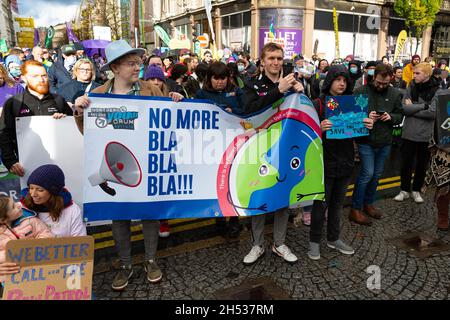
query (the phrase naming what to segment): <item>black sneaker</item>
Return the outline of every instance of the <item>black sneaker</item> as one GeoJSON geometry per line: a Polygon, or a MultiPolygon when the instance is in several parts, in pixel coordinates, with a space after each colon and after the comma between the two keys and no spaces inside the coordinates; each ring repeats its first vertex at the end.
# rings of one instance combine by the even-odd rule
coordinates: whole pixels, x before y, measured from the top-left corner
{"type": "Polygon", "coordinates": [[[112,283],[112,289],[116,291],[120,291],[125,289],[128,284],[129,279],[131,278],[133,274],[133,270],[131,265],[127,266],[121,266],[121,267],[117,272],[115,277],[112,283]]]}

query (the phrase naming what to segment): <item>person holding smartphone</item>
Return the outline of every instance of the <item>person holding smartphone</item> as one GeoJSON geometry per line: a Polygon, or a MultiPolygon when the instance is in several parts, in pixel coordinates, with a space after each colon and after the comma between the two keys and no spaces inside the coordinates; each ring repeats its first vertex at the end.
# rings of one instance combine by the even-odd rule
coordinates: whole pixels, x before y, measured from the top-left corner
{"type": "Polygon", "coordinates": [[[403,115],[402,108],[401,93],[390,85],[390,81],[393,74],[392,66],[382,64],[378,64],[375,69],[374,74],[374,78],[372,82],[356,89],[354,94],[368,94],[368,98],[369,118],[374,120],[373,129],[369,132],[369,136],[357,138],[356,140],[361,162],[360,170],[356,179],[352,200],[352,207],[349,216],[350,221],[364,225],[372,225],[371,220],[363,214],[363,211],[372,218],[379,219],[383,216],[374,206],[376,190],[378,185],[378,181],[383,173],[385,161],[390,152],[392,140],[392,133],[393,125],[401,123],[403,115]]]}

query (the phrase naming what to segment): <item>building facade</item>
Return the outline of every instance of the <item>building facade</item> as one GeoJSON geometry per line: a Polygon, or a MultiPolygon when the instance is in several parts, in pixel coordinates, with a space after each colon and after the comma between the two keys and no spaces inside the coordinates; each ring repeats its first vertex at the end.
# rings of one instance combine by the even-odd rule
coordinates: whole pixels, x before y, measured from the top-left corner
{"type": "MultiPolygon", "coordinates": [[[[221,49],[226,48],[249,51],[252,57],[259,57],[261,47],[268,41],[269,27],[274,26],[276,38],[282,39],[285,50],[285,58],[300,53],[308,57],[316,54],[329,60],[335,58],[336,51],[333,18],[333,8],[337,9],[339,40],[339,51],[341,59],[349,54],[369,60],[379,59],[385,55],[393,57],[398,33],[405,28],[404,21],[395,15],[393,8],[393,0],[360,0],[350,1],[338,0],[334,1],[328,0],[212,0],[212,16],[217,48],[221,49]]],[[[204,33],[211,35],[206,13],[204,0],[153,0],[153,22],[160,26],[172,37],[183,37],[193,41],[193,33],[200,35],[204,33]]],[[[448,58],[450,51],[450,0],[444,0],[441,11],[437,16],[435,25],[425,30],[422,41],[417,48],[417,53],[424,57],[430,55],[448,58]]],[[[408,58],[416,48],[415,38],[412,43],[406,43],[401,57],[408,58]]],[[[156,47],[166,45],[158,38],[154,42],[156,47]]]]}
{"type": "MultiPolygon", "coordinates": [[[[13,11],[17,9],[17,3],[10,0],[0,0],[0,39],[5,39],[8,47],[12,47],[16,44],[15,37],[13,18],[13,11]]],[[[16,13],[17,15],[17,10],[16,13]]]]}

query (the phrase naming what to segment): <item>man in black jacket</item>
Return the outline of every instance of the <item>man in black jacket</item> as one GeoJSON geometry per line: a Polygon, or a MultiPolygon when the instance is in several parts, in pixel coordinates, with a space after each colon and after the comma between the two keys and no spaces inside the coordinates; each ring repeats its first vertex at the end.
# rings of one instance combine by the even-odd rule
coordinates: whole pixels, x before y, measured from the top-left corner
{"type": "MultiPolygon", "coordinates": [[[[263,109],[283,97],[286,92],[293,88],[298,92],[303,91],[303,87],[295,78],[293,72],[282,78],[283,54],[283,49],[278,45],[274,43],[268,43],[262,48],[261,64],[264,68],[264,72],[251,81],[247,82],[244,89],[247,98],[244,112],[248,114],[259,111],[263,109]]],[[[274,242],[272,248],[272,252],[281,257],[286,261],[293,264],[298,259],[284,243],[286,234],[288,220],[289,216],[288,209],[284,208],[274,213],[274,230],[273,234],[274,242]]],[[[265,251],[264,246],[264,229],[265,215],[252,216],[252,249],[243,259],[244,265],[250,265],[256,262],[262,256],[265,251]]]]}
{"type": "Polygon", "coordinates": [[[72,110],[62,97],[49,93],[49,87],[48,76],[42,63],[33,60],[29,60],[22,65],[21,69],[22,73],[22,77],[27,85],[25,92],[19,94],[10,98],[5,102],[0,120],[0,145],[2,161],[7,168],[13,173],[19,176],[24,176],[24,167],[19,163],[18,154],[18,148],[17,144],[15,118],[20,117],[40,115],[52,115],[55,119],[59,119],[67,115],[72,115],[72,110]]]}
{"type": "Polygon", "coordinates": [[[245,113],[248,114],[261,110],[280,99],[292,88],[297,92],[303,92],[304,88],[295,78],[294,73],[283,75],[283,55],[284,55],[282,47],[274,43],[268,43],[262,48],[261,61],[261,66],[263,66],[264,70],[261,74],[255,76],[249,81],[245,82],[244,95],[246,98],[246,104],[245,113]]]}
{"type": "Polygon", "coordinates": [[[374,120],[374,125],[368,136],[356,138],[361,164],[354,188],[352,199],[352,208],[349,215],[350,220],[359,224],[370,225],[371,221],[362,212],[363,209],[371,218],[380,219],[382,215],[373,205],[375,201],[375,196],[379,180],[384,170],[385,161],[389,154],[392,142],[392,133],[393,125],[400,124],[403,118],[401,96],[399,90],[390,86],[390,81],[393,74],[393,70],[389,65],[379,64],[375,69],[373,81],[356,89],[354,94],[368,94],[368,106],[369,118],[374,120]]]}
{"type": "Polygon", "coordinates": [[[63,84],[72,80],[72,71],[73,67],[77,60],[76,49],[74,45],[66,45],[61,47],[61,56],[59,56],[57,60],[49,69],[48,74],[50,86],[50,93],[58,93],[58,90],[63,84]]]}

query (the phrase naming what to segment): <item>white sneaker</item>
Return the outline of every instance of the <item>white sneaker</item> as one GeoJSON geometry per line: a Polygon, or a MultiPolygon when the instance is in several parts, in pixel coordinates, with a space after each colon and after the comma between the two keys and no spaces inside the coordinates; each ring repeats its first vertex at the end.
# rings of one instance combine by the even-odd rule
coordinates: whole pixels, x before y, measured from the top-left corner
{"type": "Polygon", "coordinates": [[[276,247],[274,244],[272,247],[272,251],[276,254],[281,257],[286,261],[290,263],[293,263],[297,261],[298,259],[291,251],[287,246],[283,244],[283,245],[276,247]]]}
{"type": "Polygon", "coordinates": [[[256,245],[257,246],[253,246],[250,252],[245,256],[243,261],[244,265],[250,265],[256,262],[264,253],[264,248],[260,246],[256,245]]]}
{"type": "Polygon", "coordinates": [[[395,201],[400,201],[400,202],[404,200],[409,198],[410,197],[409,192],[404,191],[400,191],[400,193],[396,196],[394,198],[395,201]]]}
{"type": "Polygon", "coordinates": [[[413,191],[412,193],[412,197],[415,202],[418,203],[423,203],[424,201],[420,194],[420,192],[413,191]]]}

